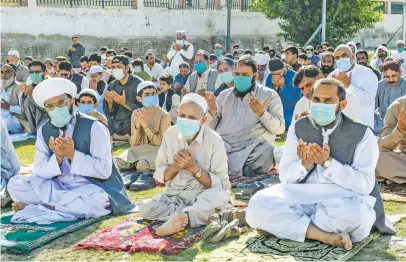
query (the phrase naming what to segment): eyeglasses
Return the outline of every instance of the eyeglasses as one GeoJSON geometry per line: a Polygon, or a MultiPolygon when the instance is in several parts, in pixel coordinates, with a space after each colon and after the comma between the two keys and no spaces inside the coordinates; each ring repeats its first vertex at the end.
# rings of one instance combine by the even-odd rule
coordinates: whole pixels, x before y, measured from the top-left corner
{"type": "Polygon", "coordinates": [[[55,109],[56,107],[60,108],[66,106],[66,105],[69,100],[70,99],[63,99],[65,100],[61,100],[55,103],[45,105],[44,107],[47,111],[51,111],[55,109]]]}
{"type": "Polygon", "coordinates": [[[36,73],[40,74],[44,72],[40,71],[29,71],[30,74],[36,73]]]}

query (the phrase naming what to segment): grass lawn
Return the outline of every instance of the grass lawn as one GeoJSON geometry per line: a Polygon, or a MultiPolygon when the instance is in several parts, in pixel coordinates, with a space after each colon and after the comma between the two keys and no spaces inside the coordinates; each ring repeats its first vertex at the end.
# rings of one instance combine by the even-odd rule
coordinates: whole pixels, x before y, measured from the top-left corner
{"type": "MultiPolygon", "coordinates": [[[[119,260],[138,261],[155,261],[159,260],[174,261],[189,261],[194,260],[196,256],[211,252],[214,247],[209,248],[202,246],[201,242],[196,243],[193,247],[176,256],[167,256],[159,254],[141,253],[129,254],[125,252],[106,251],[86,250],[72,251],[71,246],[86,238],[93,233],[112,226],[130,217],[137,217],[137,213],[123,216],[116,217],[96,223],[88,227],[73,233],[68,234],[53,241],[44,246],[32,251],[30,255],[14,255],[2,254],[2,260],[6,261],[37,260],[47,261],[68,260],[115,261],[119,260]]],[[[389,244],[390,238],[383,236],[369,244],[350,260],[355,261],[382,261],[387,260],[406,261],[406,247],[404,246],[395,248],[389,244]]],[[[33,163],[34,153],[34,141],[19,142],[14,144],[18,156],[22,165],[33,163]]],[[[136,203],[153,196],[158,193],[163,191],[164,188],[160,187],[146,191],[134,193],[129,191],[130,198],[136,203]]],[[[385,208],[387,215],[400,214],[406,214],[406,203],[385,202],[385,208]]],[[[406,219],[404,219],[395,226],[398,232],[398,237],[406,238],[406,219]]],[[[114,149],[114,155],[118,155],[128,148],[128,146],[122,146],[114,149]]],[[[284,137],[277,141],[278,146],[283,145],[285,139],[284,137]]],[[[228,242],[218,244],[222,246],[228,242]]]]}

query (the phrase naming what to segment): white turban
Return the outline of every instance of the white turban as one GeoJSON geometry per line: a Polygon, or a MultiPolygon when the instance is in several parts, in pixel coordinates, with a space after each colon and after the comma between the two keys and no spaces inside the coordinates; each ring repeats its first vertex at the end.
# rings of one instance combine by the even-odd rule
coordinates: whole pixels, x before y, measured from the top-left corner
{"type": "Polygon", "coordinates": [[[8,56],[14,56],[20,58],[19,52],[16,50],[11,50],[8,52],[8,56]]]}
{"type": "Polygon", "coordinates": [[[77,89],[75,85],[70,81],[66,79],[62,78],[52,78],[43,81],[34,88],[33,93],[33,98],[35,102],[39,107],[44,108],[44,102],[50,99],[60,95],[67,94],[74,98],[77,96],[77,89]]]}
{"type": "Polygon", "coordinates": [[[405,42],[403,40],[399,40],[395,43],[398,45],[398,44],[402,44],[405,45],[405,42]]]}
{"type": "Polygon", "coordinates": [[[90,74],[101,73],[103,72],[103,68],[100,66],[92,66],[89,71],[90,74]]]}
{"type": "Polygon", "coordinates": [[[258,65],[267,65],[269,61],[269,56],[268,56],[264,53],[263,52],[255,54],[254,58],[258,65]]]}
{"type": "Polygon", "coordinates": [[[176,30],[176,35],[180,35],[185,36],[186,34],[187,33],[183,30],[178,30],[177,32],[176,30]]]}
{"type": "Polygon", "coordinates": [[[137,87],[137,94],[142,90],[147,87],[150,86],[156,87],[155,86],[155,84],[153,82],[149,81],[144,81],[140,83],[137,87]]]}
{"type": "Polygon", "coordinates": [[[192,101],[199,105],[202,109],[204,113],[206,113],[208,108],[208,105],[206,100],[203,96],[193,93],[187,93],[183,98],[181,102],[182,103],[189,101],[192,101]]]}

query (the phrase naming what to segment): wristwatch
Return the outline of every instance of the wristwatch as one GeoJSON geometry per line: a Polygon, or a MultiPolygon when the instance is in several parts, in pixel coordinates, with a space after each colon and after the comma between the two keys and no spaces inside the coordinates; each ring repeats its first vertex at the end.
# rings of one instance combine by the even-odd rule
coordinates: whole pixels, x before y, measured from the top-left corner
{"type": "Polygon", "coordinates": [[[199,166],[199,170],[198,171],[195,175],[196,178],[200,178],[202,174],[201,175],[202,170],[199,166]]]}
{"type": "Polygon", "coordinates": [[[326,160],[322,166],[325,168],[329,168],[332,164],[331,157],[327,160],[326,160]]]}

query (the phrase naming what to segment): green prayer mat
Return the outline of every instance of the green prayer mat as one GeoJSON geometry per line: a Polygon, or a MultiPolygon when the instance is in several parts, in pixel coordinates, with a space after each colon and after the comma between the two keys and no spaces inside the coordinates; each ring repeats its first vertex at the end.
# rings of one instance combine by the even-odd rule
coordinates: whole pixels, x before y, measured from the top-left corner
{"type": "Polygon", "coordinates": [[[23,252],[28,252],[47,243],[52,240],[68,233],[73,232],[88,226],[106,218],[110,216],[106,216],[95,219],[94,218],[88,219],[79,219],[69,222],[60,222],[47,225],[40,225],[33,223],[22,224],[18,223],[11,223],[12,214],[8,213],[1,216],[1,226],[0,230],[1,234],[0,244],[2,252],[14,254],[20,254],[23,252]]]}

